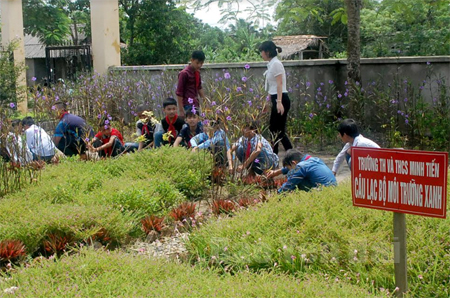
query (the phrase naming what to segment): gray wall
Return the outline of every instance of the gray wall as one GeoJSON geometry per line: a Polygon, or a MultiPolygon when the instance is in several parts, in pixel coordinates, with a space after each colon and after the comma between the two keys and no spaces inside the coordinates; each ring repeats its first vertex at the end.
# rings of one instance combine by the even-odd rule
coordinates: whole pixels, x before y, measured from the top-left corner
{"type": "MultiPolygon", "coordinates": [[[[365,85],[375,81],[385,84],[392,83],[395,79],[408,80],[414,86],[419,86],[423,81],[428,79],[427,74],[434,73],[434,79],[439,78],[444,79],[447,85],[450,83],[450,56],[435,56],[433,57],[398,57],[361,59],[361,64],[362,84],[365,85]]],[[[296,75],[288,76],[288,85],[295,85],[302,78],[314,84],[322,82],[334,81],[338,90],[345,90],[346,72],[347,61],[343,59],[319,59],[314,60],[283,61],[287,73],[295,73],[296,75]]],[[[125,72],[129,75],[135,71],[139,72],[142,71],[147,72],[156,77],[160,75],[161,71],[170,70],[181,70],[186,65],[156,65],[152,66],[124,66],[110,68],[115,72],[125,72]]],[[[219,63],[215,64],[205,64],[202,69],[202,77],[214,76],[214,73],[220,72],[221,73],[223,69],[237,71],[241,70],[244,75],[244,65],[247,63],[219,63]]],[[[245,75],[261,76],[266,69],[266,62],[249,62],[250,68],[245,75]]],[[[432,88],[423,90],[424,97],[431,101],[432,88]]]]}

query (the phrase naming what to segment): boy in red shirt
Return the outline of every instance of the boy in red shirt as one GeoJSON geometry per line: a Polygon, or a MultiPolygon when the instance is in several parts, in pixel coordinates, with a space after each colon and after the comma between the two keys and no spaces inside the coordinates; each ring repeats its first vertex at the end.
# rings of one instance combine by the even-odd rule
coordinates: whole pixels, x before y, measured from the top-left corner
{"type": "Polygon", "coordinates": [[[95,135],[93,139],[88,146],[91,151],[98,152],[99,157],[114,157],[120,155],[124,150],[124,143],[123,138],[120,132],[114,128],[111,127],[109,120],[104,120],[99,127],[99,132],[95,135]]]}
{"type": "Polygon", "coordinates": [[[178,84],[176,92],[178,105],[178,117],[185,118],[185,112],[195,109],[198,113],[199,109],[199,104],[198,95],[203,99],[205,96],[202,87],[200,74],[200,70],[205,60],[205,55],[203,51],[194,51],[191,56],[190,64],[184,69],[179,73],[178,80],[178,84]]]}

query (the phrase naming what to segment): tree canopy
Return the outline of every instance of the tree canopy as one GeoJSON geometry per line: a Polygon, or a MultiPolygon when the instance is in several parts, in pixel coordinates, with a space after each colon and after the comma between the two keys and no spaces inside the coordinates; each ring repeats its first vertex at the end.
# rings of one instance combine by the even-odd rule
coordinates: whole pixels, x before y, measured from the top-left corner
{"type": "MultiPolygon", "coordinates": [[[[132,65],[172,63],[186,63],[193,49],[203,49],[207,55],[208,62],[248,61],[261,59],[256,51],[259,43],[276,35],[289,35],[310,34],[327,37],[327,45],[331,56],[346,57],[348,24],[347,9],[344,0],[247,0],[245,6],[239,0],[185,0],[182,6],[181,1],[171,0],[167,1],[161,0],[148,1],[142,0],[119,0],[121,39],[126,45],[122,52],[123,64],[132,65]],[[186,11],[186,4],[198,9],[213,3],[217,4],[222,13],[222,21],[228,21],[228,27],[222,29],[205,24],[186,11]],[[273,17],[269,12],[271,8],[276,8],[273,17]],[[276,25],[269,22],[272,18],[276,21],[276,25]]],[[[361,57],[374,57],[404,55],[450,55],[450,0],[364,0],[361,5],[361,57]]],[[[90,38],[90,13],[89,0],[23,0],[25,32],[39,37],[44,44],[51,45],[67,42],[79,44],[82,36],[90,38]]]]}

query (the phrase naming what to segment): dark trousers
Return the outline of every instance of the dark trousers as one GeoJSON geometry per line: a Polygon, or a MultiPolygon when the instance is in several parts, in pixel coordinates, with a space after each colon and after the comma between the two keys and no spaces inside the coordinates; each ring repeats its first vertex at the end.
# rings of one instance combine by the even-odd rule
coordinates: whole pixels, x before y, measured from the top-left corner
{"type": "Polygon", "coordinates": [[[283,146],[286,151],[293,148],[292,144],[287,135],[286,134],[286,129],[287,115],[290,108],[290,100],[287,93],[283,93],[282,98],[282,102],[284,109],[283,115],[279,114],[277,111],[276,103],[277,95],[271,95],[272,105],[269,129],[272,135],[273,141],[273,150],[275,154],[278,154],[278,146],[281,141],[283,146]]]}
{"type": "MultiPolygon", "coordinates": [[[[124,147],[118,138],[116,138],[113,143],[110,156],[113,157],[120,155],[124,150],[125,149],[124,147]]],[[[103,145],[103,144],[100,140],[96,140],[93,144],[93,148],[97,148],[103,145]]],[[[101,150],[97,152],[100,157],[108,157],[108,156],[105,152],[105,150],[101,150]]]]}
{"type": "Polygon", "coordinates": [[[73,137],[69,136],[67,137],[62,137],[60,141],[57,146],[57,148],[67,156],[71,156],[80,154],[84,154],[86,150],[86,145],[84,141],[80,139],[77,140],[73,137]]]}

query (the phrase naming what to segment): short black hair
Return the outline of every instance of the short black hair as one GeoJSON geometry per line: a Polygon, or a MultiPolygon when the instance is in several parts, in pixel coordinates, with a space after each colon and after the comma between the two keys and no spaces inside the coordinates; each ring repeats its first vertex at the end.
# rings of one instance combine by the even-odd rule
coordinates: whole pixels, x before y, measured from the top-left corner
{"type": "Polygon", "coordinates": [[[222,124],[220,119],[215,119],[217,120],[211,120],[209,123],[210,126],[214,128],[220,127],[221,125],[222,124]]]}
{"type": "Polygon", "coordinates": [[[25,126],[30,126],[34,124],[35,124],[35,123],[34,119],[30,116],[28,116],[23,119],[22,120],[22,125],[25,126]]]}
{"type": "Polygon", "coordinates": [[[18,127],[19,127],[19,126],[21,123],[22,122],[18,119],[13,119],[15,120],[11,120],[11,125],[13,128],[18,127]]]}
{"type": "Polygon", "coordinates": [[[259,121],[253,120],[254,121],[250,121],[246,123],[245,123],[243,127],[244,129],[247,128],[251,130],[255,130],[256,133],[258,133],[259,128],[260,124],[259,126],[259,121]]]}
{"type": "Polygon", "coordinates": [[[105,126],[109,126],[111,125],[110,121],[107,116],[103,116],[100,120],[98,125],[100,128],[104,128],[105,126]]]}
{"type": "Polygon", "coordinates": [[[197,60],[201,62],[204,62],[206,58],[204,52],[200,50],[196,50],[198,51],[194,51],[191,56],[191,59],[197,60]]]}
{"type": "Polygon", "coordinates": [[[166,98],[163,102],[163,108],[166,108],[168,106],[173,105],[177,106],[177,102],[174,98],[168,97],[170,98],[166,98]]]}
{"type": "Polygon", "coordinates": [[[58,106],[64,110],[67,111],[67,103],[62,101],[59,101],[57,102],[53,105],[58,106]]]}
{"type": "Polygon", "coordinates": [[[337,129],[341,136],[345,135],[344,134],[344,133],[353,138],[357,138],[355,137],[359,136],[359,132],[357,124],[355,120],[351,119],[345,119],[339,124],[337,129]]]}
{"type": "Polygon", "coordinates": [[[136,108],[135,112],[136,110],[136,113],[141,113],[145,111],[148,111],[148,109],[146,105],[140,105],[136,108]]]}
{"type": "Polygon", "coordinates": [[[193,111],[187,111],[185,114],[185,118],[188,119],[186,118],[191,118],[198,117],[198,114],[196,113],[191,112],[193,111]]]}
{"type": "Polygon", "coordinates": [[[259,52],[261,52],[263,51],[268,53],[269,54],[269,58],[273,58],[273,57],[277,56],[277,52],[280,53],[282,52],[282,48],[275,45],[276,44],[272,41],[264,41],[259,47],[259,52]]]}
{"type": "Polygon", "coordinates": [[[303,159],[304,155],[303,153],[296,149],[289,149],[286,153],[286,154],[283,160],[283,167],[286,167],[292,165],[293,161],[299,162],[303,159]]]}

